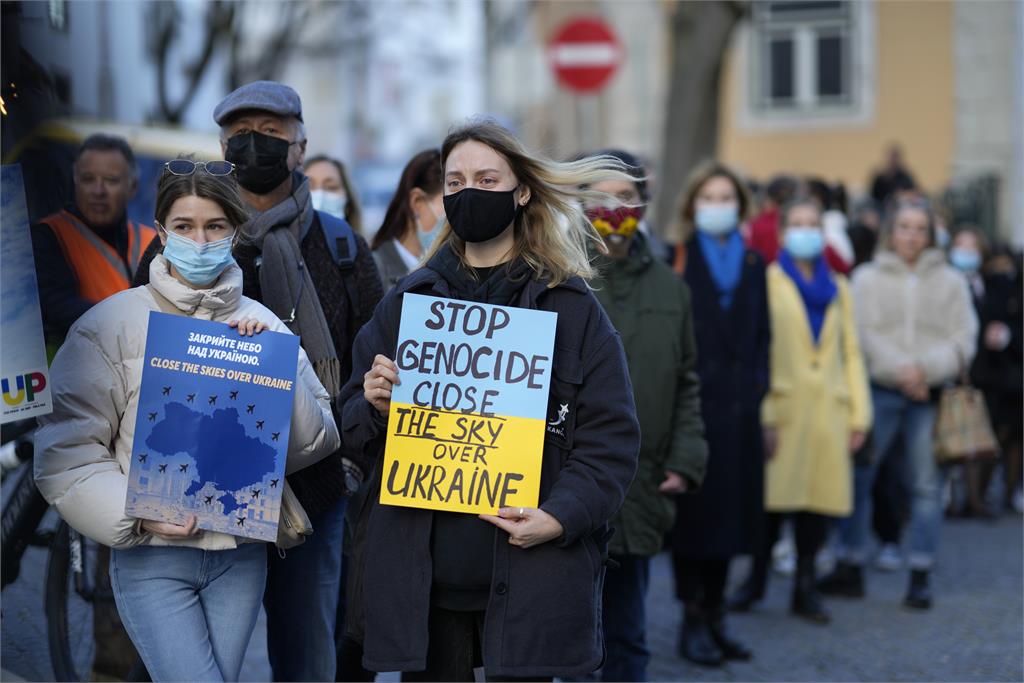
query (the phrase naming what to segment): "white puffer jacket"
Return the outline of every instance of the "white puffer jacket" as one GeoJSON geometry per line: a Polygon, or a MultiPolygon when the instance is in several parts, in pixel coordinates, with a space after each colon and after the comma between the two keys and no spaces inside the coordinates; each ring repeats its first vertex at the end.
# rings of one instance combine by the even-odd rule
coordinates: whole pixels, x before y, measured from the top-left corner
{"type": "Polygon", "coordinates": [[[962,274],[947,264],[941,250],[931,248],[922,253],[913,269],[892,251],[880,251],[873,261],[858,268],[853,274],[852,291],[857,327],[869,375],[873,382],[895,389],[900,368],[912,364],[920,365],[929,385],[934,387],[956,378],[962,367],[969,368],[976,351],[978,322],[966,281],[962,274]]]}
{"type": "MultiPolygon", "coordinates": [[[[126,494],[150,310],[161,310],[147,287],[138,287],[115,294],[94,306],[73,325],[50,370],[54,412],[40,419],[35,439],[35,479],[40,491],[74,529],[102,544],[121,549],[139,544],[188,546],[209,550],[231,549],[247,539],[206,530],[187,540],[169,541],[140,531],[135,519],[125,515],[126,494]]],[[[153,260],[150,270],[151,286],[191,318],[223,322],[245,318],[266,322],[269,330],[290,333],[284,324],[265,306],[242,295],[242,271],[232,263],[210,289],[192,290],[170,276],[167,260],[161,254],[153,260]]],[[[308,466],[337,450],[341,442],[331,410],[328,394],[318,380],[304,351],[300,350],[286,469],[290,473],[308,466]]]]}

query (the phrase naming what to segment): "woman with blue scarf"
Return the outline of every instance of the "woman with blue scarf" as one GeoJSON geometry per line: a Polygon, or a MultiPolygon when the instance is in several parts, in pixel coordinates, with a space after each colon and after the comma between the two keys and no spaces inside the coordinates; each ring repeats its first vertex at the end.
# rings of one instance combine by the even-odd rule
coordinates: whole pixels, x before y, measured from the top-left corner
{"type": "Polygon", "coordinates": [[[780,217],[782,250],[776,263],[767,268],[768,290],[773,334],[771,358],[771,389],[762,407],[762,421],[766,429],[776,433],[767,439],[772,448],[767,454],[765,498],[767,533],[748,580],[732,604],[748,607],[764,595],[770,552],[785,516],[792,516],[797,546],[797,572],[791,600],[791,613],[822,625],[830,619],[815,586],[815,556],[826,539],[830,518],[848,516],[852,509],[851,454],[861,446],[871,422],[871,404],[866,373],[859,345],[850,294],[845,278],[830,272],[822,255],[824,245],[820,206],[812,199],[799,199],[785,207],[780,217]]]}
{"type": "Polygon", "coordinates": [[[677,516],[672,542],[677,594],[686,607],[679,645],[680,655],[704,666],[721,666],[724,660],[748,660],[753,653],[726,629],[724,593],[730,560],[736,555],[752,553],[759,545],[760,526],[763,520],[764,452],[760,417],[761,402],[767,390],[770,336],[764,262],[755,252],[746,249],[738,229],[751,208],[746,188],[735,172],[721,164],[709,163],[696,168],[691,177],[680,214],[684,230],[693,237],[686,243],[684,277],[691,293],[702,411],[709,454],[705,479],[698,491],[677,497],[677,516]]]}

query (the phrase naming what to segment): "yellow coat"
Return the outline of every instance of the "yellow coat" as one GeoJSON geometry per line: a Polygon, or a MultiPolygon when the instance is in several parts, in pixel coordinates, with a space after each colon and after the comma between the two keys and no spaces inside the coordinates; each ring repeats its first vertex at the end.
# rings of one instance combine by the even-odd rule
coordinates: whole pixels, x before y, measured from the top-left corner
{"type": "Polygon", "coordinates": [[[810,324],[802,298],[796,285],[778,264],[772,264],[767,271],[768,295],[771,320],[771,390],[762,405],[762,425],[778,429],[778,448],[773,458],[766,463],[765,508],[774,512],[805,511],[834,516],[846,516],[852,511],[850,432],[869,430],[872,411],[867,377],[858,341],[849,287],[845,278],[836,274],[837,295],[827,309],[818,343],[814,344],[810,324]]]}

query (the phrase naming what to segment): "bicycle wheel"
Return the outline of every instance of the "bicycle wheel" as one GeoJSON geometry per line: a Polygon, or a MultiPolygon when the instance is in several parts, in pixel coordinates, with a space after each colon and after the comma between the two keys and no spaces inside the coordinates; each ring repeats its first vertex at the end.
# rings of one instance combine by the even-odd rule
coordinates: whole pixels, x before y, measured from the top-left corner
{"type": "Polygon", "coordinates": [[[72,530],[62,520],[50,548],[46,579],[45,606],[50,654],[56,681],[83,681],[90,680],[95,649],[93,629],[92,585],[96,564],[96,546],[72,530]]]}

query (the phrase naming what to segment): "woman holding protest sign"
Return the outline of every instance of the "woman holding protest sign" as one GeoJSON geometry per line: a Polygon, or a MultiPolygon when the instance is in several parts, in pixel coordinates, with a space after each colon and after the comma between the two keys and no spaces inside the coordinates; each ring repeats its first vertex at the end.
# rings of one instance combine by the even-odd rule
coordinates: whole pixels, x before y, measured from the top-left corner
{"type": "MultiPolygon", "coordinates": [[[[288,334],[286,326],[261,304],[242,296],[242,275],[230,252],[246,215],[228,162],[168,161],[158,187],[155,216],[163,250],[150,264],[150,285],[124,291],[97,304],[74,324],[52,367],[54,413],[41,418],[36,438],[36,481],[41,492],[72,527],[101,544],[113,547],[109,571],[116,602],[125,626],[154,681],[236,681],[263,597],[266,574],[265,545],[227,534],[199,530],[194,515],[183,525],[128,517],[125,511],[150,312],[161,311],[206,321],[221,322],[250,337],[267,329],[288,334]]],[[[286,473],[311,465],[336,450],[340,442],[327,395],[303,351],[299,350],[286,473]]]]}
{"type": "MultiPolygon", "coordinates": [[[[441,148],[446,222],[422,266],[390,291],[355,342],[353,376],[343,393],[343,431],[346,444],[372,462],[374,475],[357,568],[361,576],[347,625],[364,643],[364,665],[375,671],[402,670],[405,680],[473,680],[473,667],[482,665],[488,679],[528,677],[533,680],[584,675],[601,664],[600,596],[611,516],[621,504],[635,469],[640,438],[621,341],[582,279],[592,275],[586,248],[600,239],[583,213],[579,198],[608,200],[606,195],[578,187],[609,179],[633,180],[617,160],[587,159],[561,165],[532,155],[504,128],[487,121],[472,123],[449,134],[441,148]],[[495,514],[472,515],[380,504],[383,454],[389,423],[392,389],[400,386],[398,343],[403,308],[416,302],[405,294],[430,295],[437,314],[465,309],[461,324],[435,319],[438,339],[455,341],[460,334],[498,334],[511,308],[476,314],[471,302],[557,313],[540,471],[538,506],[500,507],[495,514]]],[[[476,350],[469,360],[475,377],[529,377],[538,358],[530,352],[532,330],[524,330],[520,348],[506,348],[502,358],[476,350]]],[[[476,406],[455,414],[488,415],[486,390],[476,406]]],[[[384,489],[390,496],[394,483],[389,477],[384,489]]]]}

